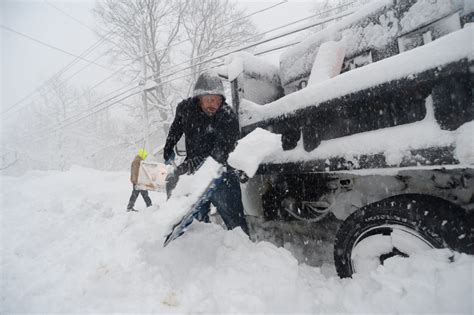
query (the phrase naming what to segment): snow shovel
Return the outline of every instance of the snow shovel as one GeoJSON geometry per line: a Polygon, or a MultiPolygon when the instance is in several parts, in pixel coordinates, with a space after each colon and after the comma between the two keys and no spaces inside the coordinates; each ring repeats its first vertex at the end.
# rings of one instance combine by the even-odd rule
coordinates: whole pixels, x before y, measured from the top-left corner
{"type": "Polygon", "coordinates": [[[200,169],[194,175],[183,175],[166,204],[172,212],[175,207],[180,210],[176,212],[176,216],[170,225],[169,231],[164,238],[164,248],[172,241],[180,236],[185,232],[187,228],[198,215],[200,207],[207,202],[215,189],[222,181],[222,174],[224,170],[223,166],[211,159],[211,161],[206,161],[200,169]]]}

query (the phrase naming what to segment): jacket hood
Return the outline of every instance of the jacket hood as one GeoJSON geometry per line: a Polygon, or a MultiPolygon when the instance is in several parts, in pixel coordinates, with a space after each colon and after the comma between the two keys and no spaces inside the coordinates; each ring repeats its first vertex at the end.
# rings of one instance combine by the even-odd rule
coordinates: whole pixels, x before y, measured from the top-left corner
{"type": "Polygon", "coordinates": [[[206,95],[220,95],[225,99],[223,84],[221,80],[216,73],[210,72],[203,72],[199,77],[195,85],[193,93],[193,97],[196,97],[206,95]]]}

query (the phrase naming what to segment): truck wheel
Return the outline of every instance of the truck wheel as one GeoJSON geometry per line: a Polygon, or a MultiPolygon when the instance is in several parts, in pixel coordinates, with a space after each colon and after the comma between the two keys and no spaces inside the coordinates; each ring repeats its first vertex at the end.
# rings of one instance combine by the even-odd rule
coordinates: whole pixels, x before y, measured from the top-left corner
{"type": "Polygon", "coordinates": [[[438,197],[416,194],[407,194],[388,198],[362,208],[350,215],[342,224],[337,233],[334,248],[334,256],[337,273],[341,278],[351,277],[353,273],[364,273],[375,269],[387,259],[394,256],[408,256],[419,251],[434,248],[450,248],[457,251],[474,254],[474,222],[472,214],[467,214],[463,208],[438,197]]]}

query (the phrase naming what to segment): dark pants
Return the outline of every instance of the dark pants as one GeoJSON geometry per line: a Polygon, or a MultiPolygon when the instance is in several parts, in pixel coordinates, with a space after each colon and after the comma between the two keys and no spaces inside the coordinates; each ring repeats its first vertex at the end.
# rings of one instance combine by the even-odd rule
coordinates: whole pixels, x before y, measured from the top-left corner
{"type": "Polygon", "coordinates": [[[148,195],[148,191],[144,190],[137,190],[135,189],[135,185],[133,185],[133,189],[132,192],[127,208],[129,210],[133,208],[137,199],[139,194],[141,194],[145,202],[147,207],[150,207],[152,204],[151,200],[148,195]]]}
{"type": "MultiPolygon", "coordinates": [[[[200,207],[199,212],[196,217],[199,221],[209,222],[210,203],[211,203],[216,207],[217,211],[223,220],[227,228],[231,230],[237,227],[241,227],[244,232],[249,236],[249,231],[247,223],[245,219],[241,195],[240,185],[237,174],[233,171],[228,171],[222,175],[222,179],[218,182],[217,186],[211,194],[208,201],[204,202],[200,207]]],[[[169,199],[172,190],[176,185],[178,181],[178,176],[170,176],[167,185],[167,194],[169,199]]]]}

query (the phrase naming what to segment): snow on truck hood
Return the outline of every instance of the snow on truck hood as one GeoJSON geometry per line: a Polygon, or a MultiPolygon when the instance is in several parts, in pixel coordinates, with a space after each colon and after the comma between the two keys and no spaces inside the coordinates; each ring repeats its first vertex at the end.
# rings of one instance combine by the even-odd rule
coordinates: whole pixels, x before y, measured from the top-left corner
{"type": "Polygon", "coordinates": [[[474,39],[474,24],[469,23],[461,30],[454,32],[428,44],[414,49],[339,75],[329,80],[305,88],[285,96],[273,102],[263,105],[258,105],[245,99],[241,99],[240,110],[240,121],[242,127],[264,120],[292,113],[296,110],[312,106],[317,106],[323,102],[387,82],[412,76],[427,70],[442,66],[446,64],[464,59],[472,61],[474,57],[473,43],[474,39]]]}
{"type": "MultiPolygon", "coordinates": [[[[318,160],[323,160],[335,157],[342,157],[348,161],[353,161],[356,166],[356,161],[359,156],[375,154],[383,154],[387,163],[394,167],[400,165],[404,158],[411,156],[410,150],[424,149],[435,147],[447,147],[451,146],[455,147],[454,156],[460,164],[455,167],[472,167],[474,163],[474,142],[472,138],[474,131],[474,121],[466,123],[455,131],[442,130],[433,118],[427,117],[419,122],[366,132],[321,142],[317,148],[310,152],[306,152],[300,143],[294,150],[284,151],[280,146],[274,150],[272,155],[266,156],[262,163],[277,163],[300,162],[318,160]]],[[[434,165],[430,168],[439,168],[439,165],[434,165]]],[[[380,170],[383,174],[387,170],[380,170]]],[[[369,173],[375,173],[372,169],[369,173]]]]}
{"type": "MultiPolygon", "coordinates": [[[[236,168],[246,171],[248,175],[252,177],[260,164],[276,164],[324,160],[336,157],[341,157],[357,166],[357,157],[374,154],[383,154],[387,163],[393,167],[399,166],[405,158],[411,156],[410,150],[425,149],[435,147],[454,147],[454,157],[461,163],[455,167],[471,167],[474,163],[474,142],[472,138],[474,131],[474,121],[466,123],[454,131],[442,130],[434,118],[434,111],[431,97],[427,97],[425,104],[427,113],[424,119],[418,122],[370,131],[324,141],[315,149],[310,152],[305,151],[300,140],[296,148],[286,151],[282,149],[280,136],[265,130],[257,128],[239,141],[235,151],[229,156],[229,163],[236,168]]],[[[381,169],[377,172],[385,173],[389,170],[381,169]]],[[[393,173],[394,169],[388,172],[393,173]]]]}

